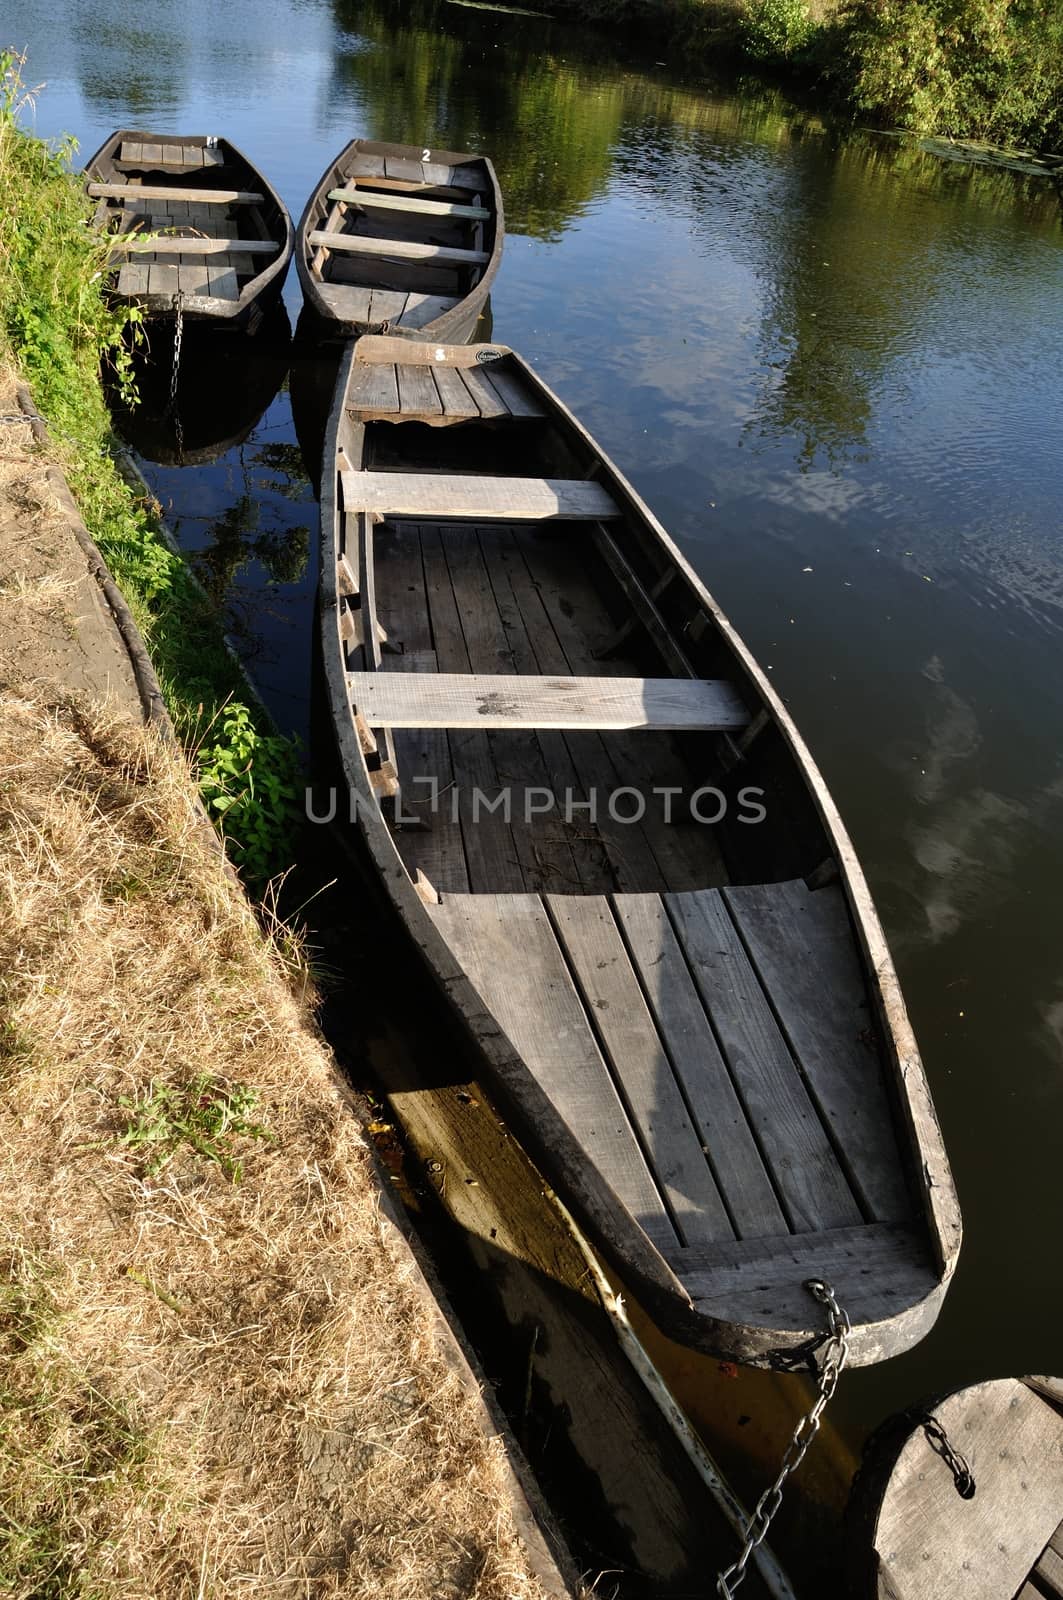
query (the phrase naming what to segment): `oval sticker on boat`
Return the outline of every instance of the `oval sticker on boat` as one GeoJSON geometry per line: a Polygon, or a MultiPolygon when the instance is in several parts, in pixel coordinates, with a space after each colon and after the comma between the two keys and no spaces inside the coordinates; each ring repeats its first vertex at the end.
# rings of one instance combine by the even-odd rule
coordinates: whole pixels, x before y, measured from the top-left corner
{"type": "Polygon", "coordinates": [[[478,363],[483,364],[502,359],[503,353],[498,350],[487,348],[477,349],[475,358],[478,363]]]}

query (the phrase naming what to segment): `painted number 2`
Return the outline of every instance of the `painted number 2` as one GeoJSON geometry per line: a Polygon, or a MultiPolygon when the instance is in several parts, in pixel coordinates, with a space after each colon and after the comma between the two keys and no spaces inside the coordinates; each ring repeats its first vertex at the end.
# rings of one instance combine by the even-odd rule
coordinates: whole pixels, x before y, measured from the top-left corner
{"type": "Polygon", "coordinates": [[[431,154],[429,149],[425,148],[422,152],[421,160],[426,162],[431,160],[431,154]]]}

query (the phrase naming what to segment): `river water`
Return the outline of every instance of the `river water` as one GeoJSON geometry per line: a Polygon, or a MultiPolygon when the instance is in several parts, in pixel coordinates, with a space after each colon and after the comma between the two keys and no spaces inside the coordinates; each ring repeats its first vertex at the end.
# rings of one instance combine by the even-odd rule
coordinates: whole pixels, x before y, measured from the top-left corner
{"type": "MultiPolygon", "coordinates": [[[[227,134],[266,171],[295,215],[332,154],[353,135],[490,153],[501,175],[509,233],[492,307],[494,336],[527,355],[632,478],[774,677],[830,782],[860,852],[895,953],[959,1185],[967,1232],[958,1274],[936,1330],[909,1356],[847,1378],[836,1404],[856,1437],[893,1408],[984,1376],[1063,1369],[1063,1280],[1057,1256],[1063,1159],[1063,765],[1063,437],[1063,239],[1059,198],[1047,181],[940,159],[884,135],[833,132],[818,116],[762,91],[688,79],[658,48],[450,0],[355,4],[350,0],[105,0],[68,4],[19,18],[30,81],[47,80],[35,114],[39,132],[76,134],[85,156],[117,125],[227,134]]],[[[248,438],[208,466],[145,466],[180,538],[224,601],[255,679],[282,727],[307,732],[316,533],[314,497],[299,458],[287,390],[280,391],[248,438]]],[[[300,300],[293,270],[285,294],[293,324],[300,300]]]]}

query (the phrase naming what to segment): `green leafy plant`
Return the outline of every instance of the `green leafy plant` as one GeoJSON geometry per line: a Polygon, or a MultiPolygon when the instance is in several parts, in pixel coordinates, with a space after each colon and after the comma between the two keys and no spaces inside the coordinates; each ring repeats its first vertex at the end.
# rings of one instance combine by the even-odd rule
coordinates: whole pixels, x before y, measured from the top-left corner
{"type": "Polygon", "coordinates": [[[807,5],[801,0],[752,0],[743,19],[742,32],[743,43],[748,54],[761,61],[785,60],[802,52],[808,47],[817,30],[807,5]]]}
{"type": "Polygon", "coordinates": [[[233,856],[248,877],[262,883],[275,871],[282,845],[290,838],[294,811],[299,797],[299,767],[292,741],[260,731],[246,705],[234,701],[226,705],[211,727],[209,741],[202,742],[197,757],[200,791],[210,812],[232,849],[233,856]]]}
{"type": "Polygon", "coordinates": [[[259,1140],[272,1138],[264,1125],[250,1119],[259,1102],[259,1092],[245,1085],[227,1085],[207,1074],[200,1074],[182,1086],[153,1080],[141,1097],[120,1097],[119,1106],[130,1114],[119,1143],[148,1155],[144,1171],[147,1176],[157,1176],[184,1145],[220,1166],[231,1182],[239,1184],[243,1175],[242,1163],[233,1152],[234,1142],[240,1138],[259,1140]]]}

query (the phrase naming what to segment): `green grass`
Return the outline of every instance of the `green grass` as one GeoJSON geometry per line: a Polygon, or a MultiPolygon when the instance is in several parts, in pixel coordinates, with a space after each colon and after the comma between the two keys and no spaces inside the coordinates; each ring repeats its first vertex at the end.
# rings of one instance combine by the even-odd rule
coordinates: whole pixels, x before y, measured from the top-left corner
{"type": "Polygon", "coordinates": [[[185,563],[162,539],[150,507],[138,500],[116,468],[112,452],[115,441],[100,379],[102,365],[121,389],[130,386],[130,344],[138,334],[138,312],[109,308],[101,291],[106,248],[87,226],[90,208],[72,166],[76,146],[68,140],[55,147],[23,131],[19,116],[29,97],[21,79],[22,59],[10,51],[0,54],[0,348],[29,384],[87,525],[129,603],[156,667],[175,727],[190,753],[198,752],[211,809],[236,864],[256,886],[287,864],[299,786],[297,757],[291,742],[277,736],[258,706],[248,702],[242,673],[224,643],[222,618],[195,583],[185,563]]]}
{"type": "Polygon", "coordinates": [[[122,1097],[118,1103],[128,1117],[119,1142],[146,1156],[144,1175],[154,1177],[164,1169],[183,1146],[189,1148],[208,1161],[218,1164],[232,1183],[241,1182],[243,1165],[234,1152],[234,1141],[243,1138],[259,1140],[271,1137],[264,1125],[250,1119],[260,1100],[257,1091],[244,1085],[227,1085],[207,1074],[200,1074],[185,1085],[153,1081],[142,1096],[133,1098],[122,1097]]]}

